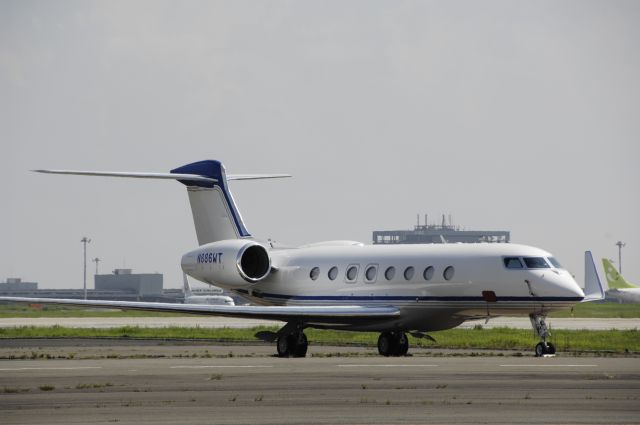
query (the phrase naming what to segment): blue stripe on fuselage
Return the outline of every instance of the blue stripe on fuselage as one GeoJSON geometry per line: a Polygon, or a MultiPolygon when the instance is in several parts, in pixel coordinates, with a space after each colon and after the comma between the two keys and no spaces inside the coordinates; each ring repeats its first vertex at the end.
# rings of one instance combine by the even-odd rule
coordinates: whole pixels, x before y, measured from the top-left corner
{"type": "MultiPolygon", "coordinates": [[[[478,301],[487,302],[482,296],[324,296],[309,296],[261,293],[260,297],[286,300],[325,301],[387,301],[391,302],[396,301],[478,301]]],[[[497,302],[505,301],[512,302],[522,301],[529,302],[550,302],[554,301],[577,302],[582,301],[582,297],[543,297],[497,296],[497,302]]]]}

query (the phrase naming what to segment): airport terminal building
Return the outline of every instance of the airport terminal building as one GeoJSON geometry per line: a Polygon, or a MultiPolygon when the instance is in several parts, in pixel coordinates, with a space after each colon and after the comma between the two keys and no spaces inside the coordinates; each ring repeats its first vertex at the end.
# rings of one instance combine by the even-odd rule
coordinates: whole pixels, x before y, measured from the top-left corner
{"type": "Polygon", "coordinates": [[[459,226],[452,224],[450,216],[448,224],[443,214],[441,224],[428,224],[428,218],[425,214],[424,224],[420,225],[420,216],[418,216],[418,221],[413,230],[383,230],[373,231],[373,244],[422,244],[445,243],[510,243],[510,231],[502,230],[466,230],[459,226]]]}
{"type": "Polygon", "coordinates": [[[136,274],[132,273],[132,269],[115,269],[112,274],[99,274],[95,275],[95,289],[98,291],[126,291],[132,293],[141,298],[146,297],[154,297],[162,295],[163,287],[163,275],[158,273],[148,273],[136,274]]]}
{"type": "MultiPolygon", "coordinates": [[[[95,275],[95,289],[87,289],[87,299],[131,301],[168,302],[182,302],[184,297],[181,289],[163,289],[163,275],[159,273],[133,273],[131,269],[115,269],[112,274],[101,274],[95,275]]],[[[11,296],[43,298],[53,298],[84,299],[84,289],[38,289],[38,282],[24,282],[19,278],[10,278],[5,282],[0,282],[0,295],[11,296]]]]}

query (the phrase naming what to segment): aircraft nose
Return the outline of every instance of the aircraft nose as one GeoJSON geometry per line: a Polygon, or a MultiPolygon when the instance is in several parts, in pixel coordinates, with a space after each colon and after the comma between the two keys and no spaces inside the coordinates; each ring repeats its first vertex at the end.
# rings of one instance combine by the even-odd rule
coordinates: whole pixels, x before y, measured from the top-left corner
{"type": "Polygon", "coordinates": [[[560,288],[566,297],[577,298],[584,299],[585,295],[583,290],[572,277],[566,277],[559,282],[560,288]]]}

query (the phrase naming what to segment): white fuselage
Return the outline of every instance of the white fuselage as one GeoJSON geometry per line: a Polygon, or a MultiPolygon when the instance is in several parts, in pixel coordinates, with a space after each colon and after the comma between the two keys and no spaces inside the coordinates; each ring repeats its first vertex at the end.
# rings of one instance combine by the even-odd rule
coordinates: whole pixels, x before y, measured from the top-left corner
{"type": "Polygon", "coordinates": [[[211,278],[217,269],[234,267],[235,258],[225,258],[215,263],[196,263],[193,257],[207,250],[207,244],[183,257],[183,270],[194,278],[236,291],[256,303],[266,305],[339,305],[394,306],[402,309],[402,318],[394,326],[419,330],[435,330],[451,327],[452,323],[475,318],[506,314],[532,314],[568,307],[584,299],[584,293],[567,270],[552,266],[548,259],[553,255],[537,248],[513,244],[430,244],[426,245],[392,245],[313,246],[294,249],[270,250],[272,272],[263,280],[240,288],[211,278]],[[504,258],[543,258],[547,264],[546,268],[509,269],[505,265],[504,258]],[[424,271],[431,266],[433,273],[424,271]]]}
{"type": "Polygon", "coordinates": [[[640,303],[640,288],[623,288],[619,289],[610,289],[606,291],[606,299],[614,301],[620,303],[640,303]]]}

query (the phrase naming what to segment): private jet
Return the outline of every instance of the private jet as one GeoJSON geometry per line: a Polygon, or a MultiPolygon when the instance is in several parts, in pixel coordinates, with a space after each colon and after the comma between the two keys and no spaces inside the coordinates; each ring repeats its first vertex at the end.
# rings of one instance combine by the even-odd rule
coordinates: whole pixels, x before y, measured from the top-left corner
{"type": "Polygon", "coordinates": [[[384,356],[405,356],[409,348],[408,334],[416,338],[431,338],[427,333],[453,328],[468,320],[518,315],[529,316],[535,333],[541,340],[535,347],[536,356],[555,354],[556,348],[546,339],[550,336],[545,316],[551,311],[570,308],[577,303],[604,298],[591,253],[585,252],[585,290],[581,289],[572,276],[550,252],[534,247],[515,244],[488,244],[366,245],[360,242],[345,240],[326,241],[295,247],[283,247],[254,238],[247,229],[228,186],[228,181],[291,177],[283,174],[227,174],[222,163],[215,160],[205,160],[178,167],[166,173],[116,172],[57,170],[34,170],[42,173],[177,180],[186,186],[199,246],[182,256],[181,266],[184,273],[202,282],[223,288],[250,300],[252,305],[239,306],[35,298],[0,297],[4,301],[179,312],[282,321],[285,325],[276,332],[260,332],[256,337],[275,343],[279,357],[305,357],[308,347],[305,328],[378,332],[378,352],[384,356]]]}

